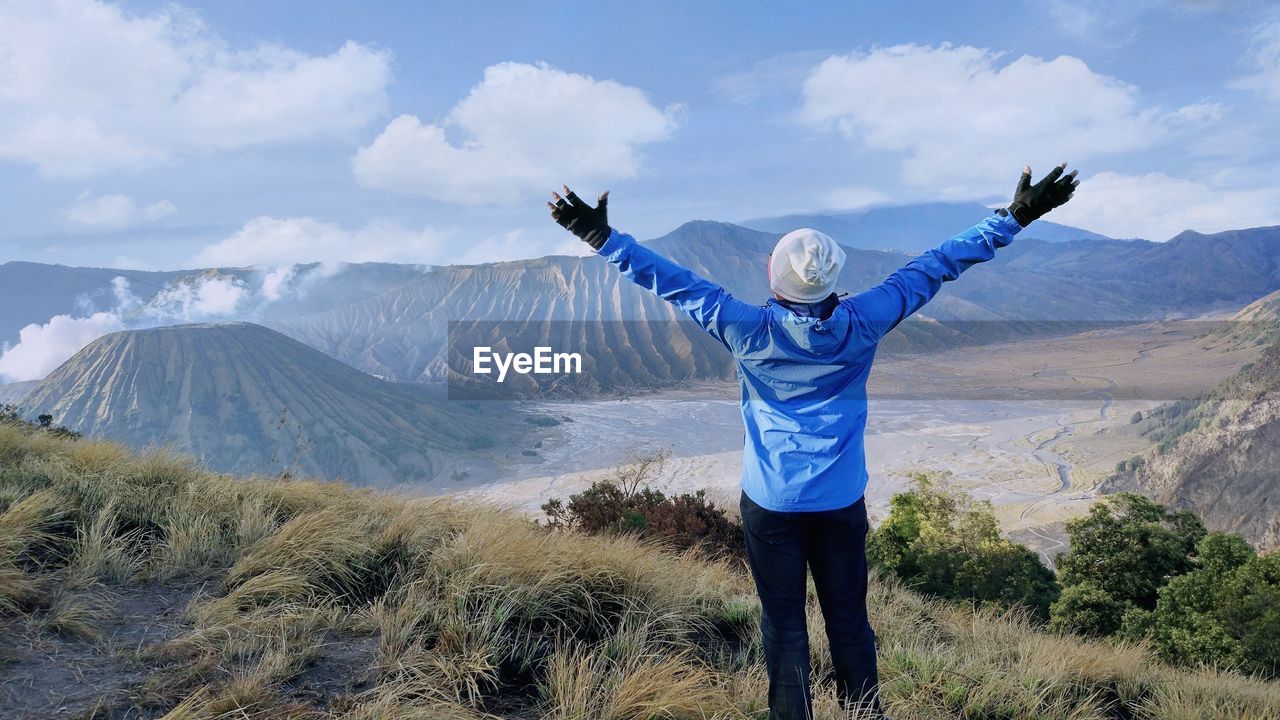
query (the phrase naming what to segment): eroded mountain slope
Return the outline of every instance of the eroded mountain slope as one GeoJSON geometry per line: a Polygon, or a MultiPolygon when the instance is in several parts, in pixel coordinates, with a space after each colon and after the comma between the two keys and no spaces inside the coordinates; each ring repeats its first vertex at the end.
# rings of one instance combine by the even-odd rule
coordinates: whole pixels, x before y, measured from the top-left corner
{"type": "Polygon", "coordinates": [[[242,473],[286,473],[345,479],[360,484],[441,481],[461,463],[466,450],[503,442],[515,429],[510,408],[505,408],[507,422],[496,422],[497,405],[452,402],[436,389],[386,382],[363,373],[270,329],[245,322],[178,326],[114,333],[91,343],[33,388],[23,401],[25,415],[50,413],[56,422],[90,436],[118,440],[138,447],[169,445],[194,455],[214,470],[242,473]]]}

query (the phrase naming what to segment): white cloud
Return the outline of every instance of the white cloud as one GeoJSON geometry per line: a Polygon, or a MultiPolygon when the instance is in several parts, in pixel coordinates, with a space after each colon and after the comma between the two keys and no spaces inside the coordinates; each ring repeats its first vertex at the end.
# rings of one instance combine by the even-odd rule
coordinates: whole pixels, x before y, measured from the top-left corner
{"type": "Polygon", "coordinates": [[[142,206],[138,205],[131,196],[122,194],[110,194],[95,196],[84,193],[79,196],[74,204],[65,211],[66,218],[77,225],[107,229],[121,229],[144,222],[152,222],[175,214],[177,210],[173,203],[167,200],[162,200],[142,206]]]}
{"type": "Polygon", "coordinates": [[[755,63],[750,69],[725,75],[713,81],[712,88],[718,95],[731,102],[743,105],[752,104],[766,99],[782,97],[798,88],[814,66],[824,58],[824,53],[817,51],[797,51],[772,56],[755,63]]]}
{"type": "Polygon", "coordinates": [[[266,270],[263,276],[261,290],[264,299],[268,302],[274,302],[282,298],[295,280],[297,276],[297,265],[290,265],[266,270]]]}
{"type": "Polygon", "coordinates": [[[169,283],[151,298],[145,300],[132,293],[129,283],[123,276],[112,280],[114,305],[109,311],[85,312],[79,317],[66,314],[55,316],[45,323],[33,323],[21,329],[17,345],[0,347],[0,380],[12,382],[41,379],[89,343],[111,332],[180,323],[243,317],[255,307],[270,300],[256,294],[244,281],[236,277],[210,271],[169,283]]]}
{"type": "Polygon", "coordinates": [[[152,221],[164,218],[172,215],[177,212],[176,206],[171,202],[167,200],[161,200],[141,208],[141,216],[147,220],[152,221]]]}
{"type": "Polygon", "coordinates": [[[447,251],[451,233],[430,228],[408,229],[390,222],[378,221],[354,230],[308,217],[284,218],[262,216],[251,220],[234,234],[201,250],[192,261],[203,266],[237,267],[252,266],[273,266],[313,262],[392,262],[429,263],[447,251]]]}
{"type": "Polygon", "coordinates": [[[474,264],[523,259],[548,255],[588,256],[595,253],[587,244],[562,231],[555,232],[553,236],[558,239],[549,244],[536,242],[524,229],[517,229],[496,236],[486,237],[475,243],[469,244],[461,255],[440,257],[434,264],[474,264]]]}
{"type": "Polygon", "coordinates": [[[1254,72],[1231,83],[1232,87],[1254,91],[1273,102],[1280,102],[1280,21],[1274,21],[1255,30],[1251,49],[1246,59],[1253,66],[1254,72]]]}
{"type": "Polygon", "coordinates": [[[638,146],[667,139],[676,126],[680,107],[656,108],[640,89],[550,67],[508,62],[486,68],[483,80],[438,123],[425,123],[413,114],[396,117],[370,145],[359,150],[351,161],[357,182],[369,187],[423,195],[441,201],[462,204],[505,204],[558,188],[561,182],[585,184],[637,175],[640,163],[638,146]]]}
{"type": "Polygon", "coordinates": [[[292,285],[297,264],[322,263],[321,272],[331,274],[343,263],[362,262],[391,262],[424,265],[472,264],[539,257],[549,254],[584,255],[590,252],[585,244],[557,228],[533,237],[522,228],[491,236],[465,237],[455,228],[411,228],[386,220],[378,220],[353,228],[308,217],[280,218],[262,216],[251,220],[231,236],[202,248],[190,261],[194,265],[209,267],[257,267],[263,271],[261,293],[270,301],[292,285]]]}
{"type": "Polygon", "coordinates": [[[1156,173],[1133,175],[1105,172],[1085,177],[1071,202],[1052,212],[1046,219],[1093,230],[1113,237],[1140,237],[1161,242],[1187,229],[1208,233],[1238,228],[1280,224],[1280,188],[1232,189],[1217,188],[1205,183],[1156,173]]]}
{"type": "Polygon", "coordinates": [[[112,194],[93,197],[83,196],[64,212],[67,219],[78,225],[112,228],[123,228],[130,224],[137,210],[131,197],[121,194],[112,194]]]}
{"type": "Polygon", "coordinates": [[[106,169],[154,163],[176,155],[233,149],[260,143],[289,142],[327,136],[347,136],[384,111],[390,55],[350,41],[329,55],[310,55],[273,44],[234,50],[203,26],[194,15],[173,7],[148,16],[132,15],[115,6],[91,0],[62,0],[58,2],[0,4],[0,158],[32,164],[48,176],[81,176],[106,169]]]}
{"type": "Polygon", "coordinates": [[[57,315],[44,324],[32,323],[21,329],[18,344],[11,347],[6,345],[0,355],[0,377],[9,382],[36,380],[42,378],[90,342],[108,333],[123,329],[124,325],[116,313],[100,312],[81,318],[75,318],[68,315],[57,315]]]}
{"type": "Polygon", "coordinates": [[[1029,162],[1037,169],[1046,169],[1064,160],[1077,164],[1108,155],[1147,147],[1175,129],[1212,120],[1221,109],[1202,104],[1169,113],[1139,106],[1137,88],[1116,79],[1093,72],[1082,60],[1064,55],[1050,60],[1025,55],[1006,63],[997,52],[971,47],[901,45],[860,54],[832,56],[814,68],[804,83],[803,119],[816,126],[833,129],[871,149],[903,153],[902,176],[907,183],[926,188],[945,197],[971,197],[1010,190],[1021,167],[1029,162]]]}
{"type": "Polygon", "coordinates": [[[142,324],[151,326],[237,316],[252,299],[252,292],[242,279],[212,271],[207,271],[200,275],[169,284],[148,301],[144,303],[134,300],[123,300],[118,307],[132,325],[142,324]]]}
{"type": "Polygon", "coordinates": [[[196,265],[212,267],[264,267],[263,291],[268,296],[289,285],[291,277],[289,268],[295,264],[317,262],[332,265],[353,262],[393,262],[428,265],[465,264],[519,259],[540,256],[550,252],[573,255],[582,243],[557,230],[552,243],[532,241],[522,229],[488,237],[463,238],[456,229],[410,228],[385,220],[377,220],[354,229],[308,217],[282,218],[263,216],[249,221],[236,233],[201,250],[190,261],[196,265]]]}
{"type": "Polygon", "coordinates": [[[1078,1],[1072,2],[1068,0],[1050,0],[1047,6],[1050,16],[1061,31],[1070,36],[1079,39],[1088,39],[1096,33],[1100,17],[1098,12],[1084,3],[1078,1]]]}

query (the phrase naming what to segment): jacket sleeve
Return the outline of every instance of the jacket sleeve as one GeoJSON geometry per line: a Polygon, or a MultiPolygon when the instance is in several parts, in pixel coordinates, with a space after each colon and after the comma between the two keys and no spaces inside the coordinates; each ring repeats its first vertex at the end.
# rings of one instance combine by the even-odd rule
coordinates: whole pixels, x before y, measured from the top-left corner
{"type": "Polygon", "coordinates": [[[654,293],[688,315],[707,332],[732,351],[741,349],[746,335],[760,326],[762,309],[736,299],[722,287],[677,264],[649,248],[635,241],[632,236],[614,230],[598,252],[626,278],[654,293]]]}
{"type": "Polygon", "coordinates": [[[954,280],[971,265],[993,259],[996,249],[1009,244],[1021,227],[1011,215],[994,214],[976,225],[917,257],[876,286],[843,301],[852,305],[852,315],[864,340],[869,343],[877,342],[900,323],[927,303],[938,293],[944,282],[954,280]]]}

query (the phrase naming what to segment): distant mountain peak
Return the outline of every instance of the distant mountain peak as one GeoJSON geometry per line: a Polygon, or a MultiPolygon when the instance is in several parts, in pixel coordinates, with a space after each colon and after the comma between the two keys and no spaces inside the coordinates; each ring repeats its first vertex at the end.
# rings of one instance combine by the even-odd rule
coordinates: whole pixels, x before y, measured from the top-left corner
{"type": "Polygon", "coordinates": [[[665,235],[654,240],[662,240],[712,235],[720,237],[732,237],[739,236],[744,233],[777,237],[777,233],[757,230],[733,223],[708,220],[692,220],[684,223],[665,235]]]}
{"type": "Polygon", "coordinates": [[[449,402],[437,390],[382,381],[271,329],[253,323],[233,321],[189,324],[114,332],[90,343],[28,392],[22,400],[26,414],[53,414],[56,422],[90,436],[121,441],[139,447],[164,444],[194,455],[215,470],[240,473],[276,473],[286,471],[365,484],[432,481],[442,476],[474,438],[505,432],[491,415],[497,408],[472,408],[449,402]]]}
{"type": "Polygon", "coordinates": [[[1171,243],[1191,241],[1205,238],[1207,235],[1191,229],[1186,229],[1166,241],[1171,243]]]}
{"type": "Polygon", "coordinates": [[[156,332],[186,332],[207,329],[215,329],[234,330],[249,333],[259,332],[266,333],[275,332],[257,323],[240,320],[213,320],[209,321],[172,325],[165,325],[148,328],[143,328],[119,331],[122,334],[144,334],[156,332]]]}
{"type": "Polygon", "coordinates": [[[718,230],[735,227],[741,227],[731,223],[719,221],[694,219],[683,223],[671,232],[672,234],[686,232],[713,230],[718,230]]]}
{"type": "Polygon", "coordinates": [[[769,251],[780,235],[776,233],[758,230],[727,222],[700,220],[693,220],[685,223],[663,236],[645,242],[660,251],[673,251],[691,244],[706,245],[726,244],[732,247],[750,252],[769,251]]]}

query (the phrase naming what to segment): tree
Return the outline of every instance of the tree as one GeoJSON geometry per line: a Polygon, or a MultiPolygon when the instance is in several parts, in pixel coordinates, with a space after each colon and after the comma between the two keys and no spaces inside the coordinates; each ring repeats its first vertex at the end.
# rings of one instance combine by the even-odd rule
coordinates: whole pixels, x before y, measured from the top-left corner
{"type": "Polygon", "coordinates": [[[1131,640],[1146,640],[1165,661],[1186,665],[1214,665],[1272,677],[1280,675],[1280,552],[1259,557],[1240,535],[1206,531],[1200,519],[1188,511],[1172,512],[1140,496],[1122,493],[1094,506],[1088,516],[1068,523],[1072,551],[1059,557],[1059,577],[1063,584],[1062,596],[1050,608],[1050,626],[1060,631],[1097,636],[1118,635],[1131,640]]]}
{"type": "Polygon", "coordinates": [[[1238,641],[1242,649],[1241,667],[1248,672],[1257,672],[1273,678],[1280,676],[1280,552],[1273,551],[1267,555],[1252,557],[1223,582],[1218,595],[1219,601],[1214,615],[1226,633],[1238,641]]]}
{"type": "Polygon", "coordinates": [[[923,592],[940,597],[992,603],[1004,606],[1022,605],[1029,608],[1042,619],[1047,617],[1049,607],[1058,594],[1053,572],[1041,564],[1034,553],[1025,547],[1002,538],[990,503],[973,501],[966,496],[940,489],[936,482],[946,476],[914,474],[912,491],[897,494],[892,498],[890,515],[869,539],[868,554],[871,563],[896,575],[923,592]]]}
{"type": "Polygon", "coordinates": [[[1127,612],[1131,606],[1095,584],[1087,581],[1062,588],[1061,594],[1051,606],[1049,627],[1055,631],[1097,637],[1114,634],[1121,628],[1123,619],[1128,618],[1127,612]]]}
{"type": "Polygon", "coordinates": [[[1162,658],[1178,664],[1228,666],[1273,677],[1280,673],[1280,553],[1260,557],[1238,534],[1210,533],[1198,543],[1194,570],[1170,580],[1159,592],[1156,607],[1146,618],[1127,619],[1126,635],[1137,635],[1140,629],[1162,658]]]}
{"type": "MultiPolygon", "coordinates": [[[[1122,493],[1107,498],[1093,506],[1088,516],[1067,523],[1071,550],[1057,557],[1058,577],[1064,588],[1090,583],[1122,604],[1148,610],[1155,608],[1158,590],[1170,578],[1192,569],[1191,557],[1197,543],[1207,532],[1198,517],[1188,511],[1170,513],[1141,495],[1122,493]]],[[[1081,624],[1072,618],[1062,618],[1058,625],[1069,627],[1081,624]]]]}

